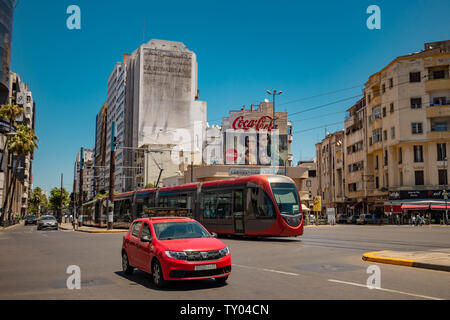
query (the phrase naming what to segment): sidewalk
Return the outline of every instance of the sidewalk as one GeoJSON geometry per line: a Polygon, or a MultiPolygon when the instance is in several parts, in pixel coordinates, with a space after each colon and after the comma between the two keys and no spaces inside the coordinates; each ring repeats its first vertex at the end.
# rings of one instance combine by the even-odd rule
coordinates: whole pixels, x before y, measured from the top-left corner
{"type": "MultiPolygon", "coordinates": [[[[79,227],[77,231],[81,232],[94,233],[124,233],[128,232],[128,229],[117,229],[107,230],[105,226],[105,228],[82,226],[83,227],[79,227]]],[[[59,225],[59,228],[63,230],[73,230],[73,227],[71,223],[63,223],[59,225]]]]}
{"type": "Polygon", "coordinates": [[[0,231],[7,230],[9,230],[17,227],[21,225],[24,225],[24,221],[23,220],[21,221],[17,224],[6,227],[1,227],[0,225],[0,231]]]}
{"type": "Polygon", "coordinates": [[[444,271],[450,272],[450,249],[436,249],[438,250],[406,252],[400,251],[389,251],[389,250],[365,253],[361,258],[365,261],[370,261],[374,262],[398,265],[421,268],[444,271]]]}

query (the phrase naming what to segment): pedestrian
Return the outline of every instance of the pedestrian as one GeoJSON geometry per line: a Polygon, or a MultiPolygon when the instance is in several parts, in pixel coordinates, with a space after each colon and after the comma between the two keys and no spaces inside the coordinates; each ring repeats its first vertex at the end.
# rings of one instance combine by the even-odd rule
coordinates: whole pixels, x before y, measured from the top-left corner
{"type": "Polygon", "coordinates": [[[416,226],[419,226],[420,221],[420,217],[418,213],[416,216],[416,226]]]}
{"type": "Polygon", "coordinates": [[[421,222],[420,220],[421,226],[424,226],[425,220],[424,215],[421,216],[421,222]]]}
{"type": "Polygon", "coordinates": [[[416,218],[413,214],[412,216],[412,220],[411,218],[412,224],[412,226],[414,226],[416,221],[416,218]]]}

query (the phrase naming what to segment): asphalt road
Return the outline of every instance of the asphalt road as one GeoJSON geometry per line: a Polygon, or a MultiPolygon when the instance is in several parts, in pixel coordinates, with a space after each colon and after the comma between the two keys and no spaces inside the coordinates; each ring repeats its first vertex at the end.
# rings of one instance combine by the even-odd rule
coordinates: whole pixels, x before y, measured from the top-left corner
{"type": "Polygon", "coordinates": [[[339,225],[332,227],[326,226],[305,228],[304,236],[296,238],[246,239],[221,239],[231,248],[233,271],[226,285],[219,286],[212,280],[207,280],[171,283],[166,289],[158,290],[153,286],[150,276],[137,270],[132,276],[122,274],[120,251],[123,234],[93,234],[70,231],[37,231],[35,226],[19,226],[13,229],[0,232],[0,299],[190,299],[252,299],[371,299],[450,299],[450,273],[446,272],[365,262],[360,258],[364,252],[380,250],[421,250],[450,248],[450,227],[372,226],[339,225]],[[69,276],[66,272],[68,265],[78,265],[81,270],[81,290],[68,290],[65,282],[69,276]],[[381,272],[381,289],[367,289],[366,282],[368,277],[367,268],[371,265],[379,265],[381,272]]]}

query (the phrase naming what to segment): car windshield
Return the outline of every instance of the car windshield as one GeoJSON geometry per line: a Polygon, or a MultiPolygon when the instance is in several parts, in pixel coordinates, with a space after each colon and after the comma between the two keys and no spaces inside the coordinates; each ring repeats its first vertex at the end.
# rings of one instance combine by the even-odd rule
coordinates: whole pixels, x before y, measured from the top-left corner
{"type": "Polygon", "coordinates": [[[28,219],[33,219],[37,218],[33,215],[29,216],[28,215],[28,219]]]}
{"type": "Polygon", "coordinates": [[[55,220],[55,217],[51,216],[45,216],[40,219],[42,220],[55,220]]]}
{"type": "Polygon", "coordinates": [[[207,230],[198,223],[193,221],[188,222],[176,222],[158,223],[154,223],[153,225],[156,236],[157,239],[162,240],[182,239],[193,238],[206,238],[211,237],[207,230]]]}
{"type": "Polygon", "coordinates": [[[299,214],[300,212],[299,199],[297,190],[294,184],[290,183],[272,183],[271,185],[274,196],[279,209],[281,213],[286,214],[292,215],[299,214]]]}

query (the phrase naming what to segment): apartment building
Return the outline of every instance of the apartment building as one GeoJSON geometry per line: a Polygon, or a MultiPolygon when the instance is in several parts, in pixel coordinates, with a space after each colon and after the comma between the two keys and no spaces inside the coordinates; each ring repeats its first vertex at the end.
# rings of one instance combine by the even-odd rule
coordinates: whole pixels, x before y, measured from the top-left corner
{"type": "MultiPolygon", "coordinates": [[[[427,43],[423,51],[396,58],[382,70],[370,76],[365,85],[364,93],[367,99],[367,163],[364,173],[371,179],[367,186],[369,210],[383,213],[383,206],[387,200],[420,200],[426,205],[416,205],[417,210],[429,210],[434,197],[444,199],[438,194],[448,187],[448,178],[447,151],[450,145],[450,80],[449,76],[450,58],[450,40],[433,43],[427,43]]],[[[403,202],[399,201],[403,208],[414,210],[414,207],[406,207],[403,202]]]]}
{"type": "MultiPolygon", "coordinates": [[[[83,201],[85,202],[91,200],[95,197],[95,191],[94,160],[94,151],[90,149],[83,148],[83,189],[83,201]]],[[[81,151],[77,152],[76,160],[74,166],[74,188],[73,192],[76,196],[76,202],[79,198],[80,182],[80,169],[81,151]]]]}
{"type": "Polygon", "coordinates": [[[96,134],[94,160],[95,164],[94,171],[94,187],[95,193],[105,193],[109,184],[109,168],[106,168],[106,148],[107,112],[107,103],[105,102],[96,117],[96,134]]]}
{"type": "Polygon", "coordinates": [[[367,160],[367,156],[366,133],[367,129],[366,124],[366,107],[365,98],[362,98],[346,111],[349,113],[344,123],[345,124],[344,149],[344,162],[346,165],[344,169],[346,199],[348,203],[348,213],[357,215],[367,211],[367,183],[369,179],[364,172],[367,160]]]}
{"type": "Polygon", "coordinates": [[[346,213],[345,191],[344,162],[344,129],[327,135],[321,142],[316,144],[317,173],[318,185],[317,194],[322,198],[322,212],[324,213],[327,208],[334,208],[337,214],[346,213]]]}

